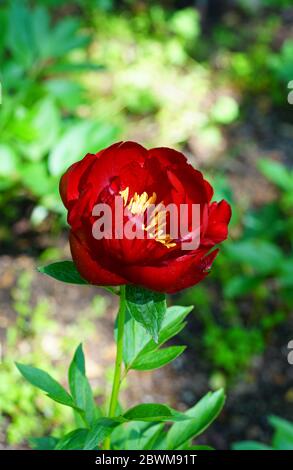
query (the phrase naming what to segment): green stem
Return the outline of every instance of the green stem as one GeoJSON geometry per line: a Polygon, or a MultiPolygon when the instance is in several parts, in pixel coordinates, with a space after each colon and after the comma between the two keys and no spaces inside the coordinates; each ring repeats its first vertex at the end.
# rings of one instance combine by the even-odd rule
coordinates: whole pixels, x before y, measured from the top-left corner
{"type": "MultiPolygon", "coordinates": [[[[120,291],[120,303],[118,315],[118,322],[117,345],[116,356],[114,377],[111,396],[108,416],[113,417],[115,416],[118,403],[118,399],[121,382],[121,369],[123,358],[123,341],[125,318],[126,311],[125,292],[125,286],[121,286],[120,291]]],[[[110,449],[110,437],[105,440],[104,447],[105,451],[110,449]]]]}

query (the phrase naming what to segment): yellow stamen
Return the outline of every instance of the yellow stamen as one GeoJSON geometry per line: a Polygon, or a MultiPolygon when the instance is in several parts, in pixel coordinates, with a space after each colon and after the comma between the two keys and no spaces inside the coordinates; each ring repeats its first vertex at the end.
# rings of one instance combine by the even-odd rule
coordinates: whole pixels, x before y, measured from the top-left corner
{"type": "MultiPolygon", "coordinates": [[[[148,234],[149,237],[154,239],[168,248],[168,249],[177,245],[173,242],[169,234],[165,234],[163,229],[166,225],[166,212],[164,206],[161,201],[154,209],[152,214],[150,223],[146,228],[143,223],[142,227],[148,234]]],[[[124,206],[125,208],[127,206],[128,210],[134,215],[143,215],[146,210],[150,205],[155,204],[157,197],[155,191],[152,196],[149,197],[147,192],[143,192],[140,196],[136,191],[134,194],[129,203],[128,204],[129,192],[129,186],[119,192],[123,200],[124,206]]]]}
{"type": "Polygon", "coordinates": [[[119,193],[121,196],[123,200],[124,204],[124,206],[126,206],[129,195],[129,187],[128,187],[124,190],[119,192],[119,193]]]}

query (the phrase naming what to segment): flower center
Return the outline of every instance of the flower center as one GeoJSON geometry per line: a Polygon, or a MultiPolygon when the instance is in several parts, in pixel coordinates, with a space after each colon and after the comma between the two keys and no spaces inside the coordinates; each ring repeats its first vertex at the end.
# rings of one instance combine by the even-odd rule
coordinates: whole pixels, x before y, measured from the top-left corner
{"type": "MultiPolygon", "coordinates": [[[[176,243],[171,239],[170,235],[165,233],[166,221],[166,210],[163,203],[159,203],[151,213],[150,221],[146,227],[143,223],[142,228],[148,233],[149,237],[169,248],[176,246],[176,243]]],[[[125,189],[119,192],[123,200],[125,206],[134,215],[144,215],[145,212],[150,205],[154,205],[157,199],[157,195],[154,191],[151,197],[146,191],[139,195],[136,191],[128,203],[129,195],[129,187],[126,187],[125,189]]]]}

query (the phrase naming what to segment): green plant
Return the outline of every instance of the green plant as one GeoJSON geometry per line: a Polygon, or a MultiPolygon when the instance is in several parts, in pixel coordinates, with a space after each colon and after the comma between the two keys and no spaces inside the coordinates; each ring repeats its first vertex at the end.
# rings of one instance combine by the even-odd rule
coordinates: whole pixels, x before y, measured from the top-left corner
{"type": "MultiPolygon", "coordinates": [[[[12,299],[11,303],[13,323],[11,318],[6,332],[0,369],[1,378],[0,385],[0,416],[1,430],[4,434],[6,443],[11,446],[23,445],[29,435],[38,436],[45,435],[56,429],[56,437],[68,433],[73,426],[74,418],[68,408],[61,408],[53,401],[47,400],[45,396],[36,393],[32,387],[21,379],[13,361],[24,354],[28,362],[39,364],[59,380],[63,377],[65,372],[64,363],[68,354],[80,340],[86,337],[90,341],[93,336],[96,315],[101,315],[101,309],[106,306],[106,300],[100,296],[95,296],[93,310],[87,310],[82,317],[76,319],[74,324],[62,323],[62,329],[54,314],[56,307],[54,300],[43,293],[36,295],[35,288],[36,279],[34,273],[28,270],[22,270],[18,276],[15,284],[10,293],[12,299]]],[[[96,385],[94,389],[95,396],[99,398],[101,391],[96,385]]],[[[45,255],[41,259],[45,261],[45,255]]]]}
{"type": "Polygon", "coordinates": [[[79,106],[89,103],[87,94],[81,79],[85,72],[100,72],[101,65],[89,59],[88,47],[93,39],[80,20],[75,17],[62,17],[53,24],[52,15],[46,6],[40,5],[31,8],[26,1],[13,0],[0,7],[0,18],[1,30],[0,55],[3,59],[1,69],[2,102],[0,120],[1,143],[0,148],[0,181],[1,207],[8,224],[16,217],[9,206],[8,202],[21,196],[34,201],[35,206],[31,215],[33,225],[38,225],[51,213],[55,213],[60,222],[64,224],[64,212],[58,196],[58,179],[67,166],[72,163],[87,150],[94,151],[109,144],[119,133],[119,128],[108,121],[97,119],[82,120],[79,114],[79,106]]]}
{"type": "MultiPolygon", "coordinates": [[[[46,392],[47,396],[56,402],[72,409],[76,420],[76,428],[61,438],[50,436],[32,441],[34,447],[66,450],[75,449],[89,450],[98,448],[111,449],[139,448],[144,449],[189,449],[193,438],[197,437],[208,427],[221,411],[225,399],[223,390],[207,394],[193,407],[184,413],[179,412],[163,404],[145,404],[137,405],[127,410],[123,410],[118,400],[119,390],[122,382],[130,370],[151,370],[162,367],[176,358],[183,352],[185,346],[162,346],[185,327],[185,319],[192,308],[175,306],[166,309],[166,297],[134,286],[122,286],[119,291],[120,305],[115,331],[117,350],[114,379],[108,414],[104,415],[102,409],[97,406],[86,374],[85,363],[82,347],[78,346],[68,371],[69,392],[50,375],[40,369],[22,364],[17,364],[19,371],[31,384],[46,392]],[[164,425],[168,422],[174,423],[168,430],[164,425]],[[122,361],[124,366],[122,375],[122,361]],[[133,431],[136,436],[133,440],[133,431]]],[[[72,262],[60,262],[42,268],[42,272],[64,282],[79,284],[87,284],[77,272],[72,262]]]]}
{"type": "MultiPolygon", "coordinates": [[[[32,274],[23,271],[18,278],[17,282],[11,293],[13,302],[12,306],[16,315],[15,323],[8,327],[6,337],[4,355],[1,365],[0,398],[0,416],[1,426],[6,436],[6,440],[9,445],[21,444],[28,435],[49,432],[53,423],[59,422],[61,432],[66,432],[71,422],[71,416],[67,413],[61,412],[53,402],[48,404],[42,397],[37,397],[31,387],[21,381],[11,358],[15,355],[15,350],[25,349],[28,360],[40,362],[49,370],[53,370],[52,363],[52,357],[44,358],[43,352],[43,341],[47,338],[54,338],[57,332],[56,323],[48,316],[50,306],[46,298],[40,298],[34,306],[32,302],[32,274]],[[66,423],[61,422],[66,417],[66,423]]],[[[62,374],[62,368],[59,367],[58,376],[62,374]]]]}
{"type": "Polygon", "coordinates": [[[245,441],[237,442],[232,445],[232,449],[237,450],[293,450],[293,424],[285,419],[275,416],[271,416],[268,418],[269,424],[274,428],[274,433],[272,438],[271,445],[264,444],[256,441],[245,441]]]}

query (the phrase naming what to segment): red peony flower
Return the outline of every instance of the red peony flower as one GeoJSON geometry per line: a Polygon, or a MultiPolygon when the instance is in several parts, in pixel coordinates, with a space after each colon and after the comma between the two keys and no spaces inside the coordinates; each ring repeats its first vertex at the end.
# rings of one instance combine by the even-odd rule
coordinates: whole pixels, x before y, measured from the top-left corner
{"type": "Polygon", "coordinates": [[[71,227],[70,236],[70,245],[73,259],[81,276],[89,282],[96,285],[111,285],[136,284],[155,291],[172,293],[196,284],[207,275],[218,252],[213,247],[227,238],[231,209],[227,201],[211,202],[213,189],[200,172],[194,169],[187,161],[183,154],[169,148],[156,148],[148,150],[134,142],[122,142],[113,145],[95,154],[88,154],[80,161],[72,165],[61,178],[60,193],[64,204],[68,211],[68,222],[71,227]],[[93,227],[97,219],[92,210],[98,204],[107,204],[112,210],[114,222],[117,197],[124,209],[123,225],[132,219],[142,227],[145,237],[130,239],[125,236],[121,238],[109,237],[98,239],[93,235],[93,227]],[[195,235],[199,236],[199,245],[194,249],[183,249],[184,236],[172,237],[170,233],[171,217],[160,208],[172,204],[179,208],[183,205],[188,208],[186,218],[190,215],[192,205],[198,205],[200,218],[197,230],[189,233],[189,242],[195,235]],[[153,206],[157,209],[151,223],[147,223],[145,219],[148,207],[153,206]],[[161,215],[166,215],[164,224],[160,222],[161,215]]]}

